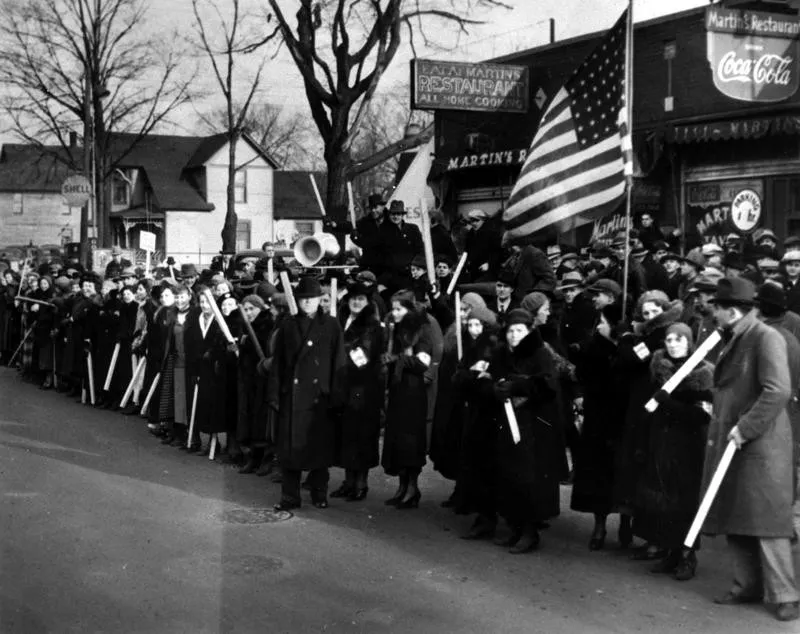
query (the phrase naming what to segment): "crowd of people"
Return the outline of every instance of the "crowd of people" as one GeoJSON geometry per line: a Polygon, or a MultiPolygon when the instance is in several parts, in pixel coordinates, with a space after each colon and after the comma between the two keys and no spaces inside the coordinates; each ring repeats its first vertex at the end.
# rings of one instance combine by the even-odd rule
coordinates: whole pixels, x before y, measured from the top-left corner
{"type": "Polygon", "coordinates": [[[683,543],[702,494],[729,440],[740,448],[703,531],[726,536],[735,563],[733,588],[718,603],[770,602],[781,620],[798,618],[798,606],[791,551],[797,482],[798,390],[800,363],[800,238],[780,245],[771,230],[699,245],[680,256],[675,235],[664,236],[648,216],[637,219],[639,228],[583,250],[556,244],[502,248],[500,219],[476,210],[466,216],[467,231],[455,241],[439,216],[432,218],[436,283],[429,281],[420,230],[406,221],[403,202],[370,197],[368,214],[354,227],[344,227],[362,252],[352,267],[300,272],[265,245],[263,259],[226,262],[218,257],[206,271],[172,261],[152,271],[136,270],[116,254],[103,278],[70,262],[23,263],[20,273],[1,261],[0,360],[18,368],[22,378],[94,406],[146,417],[149,431],[163,443],[202,456],[218,450],[222,461],[281,483],[280,511],[300,508],[305,488],[314,507],[327,508],[330,498],[356,503],[368,497],[370,470],[380,467],[397,481],[397,489],[384,503],[399,510],[417,509],[423,492],[418,479],[427,459],[454,487],[441,506],[476,518],[464,539],[488,539],[517,555],[537,549],[543,531],[560,512],[560,484],[572,484],[571,509],[595,518],[587,546],[594,551],[606,548],[608,515],[620,514],[617,540],[636,560],[651,561],[653,570],[686,582],[697,574],[699,542],[689,549],[683,543]],[[662,388],[701,343],[720,328],[723,338],[671,393],[662,388]],[[462,250],[467,255],[454,292],[447,293],[462,250]],[[329,490],[329,467],[344,468],[344,479],[329,490]],[[292,288],[283,288],[276,277],[286,271],[292,288]],[[643,406],[653,397],[659,405],[652,413],[643,406]]]}

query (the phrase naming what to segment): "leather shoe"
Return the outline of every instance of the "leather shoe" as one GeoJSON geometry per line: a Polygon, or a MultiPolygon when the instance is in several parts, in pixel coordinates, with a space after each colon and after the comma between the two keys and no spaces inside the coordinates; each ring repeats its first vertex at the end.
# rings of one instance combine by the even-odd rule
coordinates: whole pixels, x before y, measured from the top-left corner
{"type": "Polygon", "coordinates": [[[301,507],[300,503],[293,502],[289,500],[282,500],[277,504],[273,506],[274,510],[278,512],[283,511],[290,511],[301,507]]]}
{"type": "Polygon", "coordinates": [[[800,603],[796,602],[785,602],[777,604],[776,611],[776,618],[780,621],[788,621],[797,620],[800,616],[800,603]]]}
{"type": "Polygon", "coordinates": [[[325,509],[329,507],[328,501],[327,498],[317,498],[319,499],[312,500],[312,505],[317,508],[321,509],[325,509]]]}
{"type": "Polygon", "coordinates": [[[762,601],[762,597],[752,595],[748,595],[738,592],[729,591],[724,595],[713,599],[714,603],[720,605],[737,605],[759,603],[762,601]]]}

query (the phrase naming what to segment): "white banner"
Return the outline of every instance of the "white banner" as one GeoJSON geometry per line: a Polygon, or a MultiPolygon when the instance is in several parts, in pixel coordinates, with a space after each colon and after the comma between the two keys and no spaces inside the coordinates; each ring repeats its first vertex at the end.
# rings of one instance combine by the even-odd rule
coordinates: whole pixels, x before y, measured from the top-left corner
{"type": "Polygon", "coordinates": [[[415,224],[421,228],[421,216],[420,201],[424,199],[428,209],[436,209],[436,203],[434,193],[427,184],[427,178],[431,169],[434,151],[434,138],[431,138],[427,143],[419,147],[415,157],[387,202],[387,209],[393,200],[403,201],[408,212],[404,219],[407,222],[415,224]]]}

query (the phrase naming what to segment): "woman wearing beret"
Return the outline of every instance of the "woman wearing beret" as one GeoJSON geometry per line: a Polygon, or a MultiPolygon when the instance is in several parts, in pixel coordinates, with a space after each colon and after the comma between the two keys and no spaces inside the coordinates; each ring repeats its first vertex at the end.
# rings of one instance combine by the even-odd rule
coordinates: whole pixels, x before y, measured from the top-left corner
{"type": "MultiPolygon", "coordinates": [[[[694,577],[697,561],[694,549],[683,548],[683,543],[700,502],[700,493],[711,406],[713,381],[713,365],[702,360],[670,395],[661,388],[654,396],[659,405],[651,419],[647,462],[637,493],[637,507],[652,517],[654,526],[653,541],[666,552],[664,558],[653,567],[654,572],[672,573],[677,580],[687,580],[694,577]]],[[[691,329],[685,323],[676,323],[667,328],[664,349],[654,352],[650,365],[650,374],[654,385],[660,388],[671,378],[693,352],[693,339],[691,329]]]]}
{"type": "Polygon", "coordinates": [[[368,471],[379,464],[380,416],[384,393],[384,385],[380,370],[384,336],[375,304],[370,301],[372,290],[356,282],[347,289],[343,305],[339,313],[339,320],[344,332],[344,345],[347,361],[346,405],[341,419],[336,465],[345,469],[345,480],[339,488],[331,493],[331,497],[343,497],[348,501],[359,501],[365,499],[368,491],[368,471]]]}
{"type": "Polygon", "coordinates": [[[537,549],[540,539],[538,529],[544,521],[559,514],[559,485],[562,469],[563,443],[560,431],[555,370],[552,356],[534,325],[534,317],[523,309],[514,309],[506,315],[504,341],[494,352],[487,370],[482,376],[483,390],[491,404],[492,419],[498,428],[496,448],[497,471],[496,490],[497,513],[504,518],[511,529],[511,535],[506,539],[495,542],[517,555],[537,549]],[[506,414],[506,402],[513,407],[518,429],[513,429],[506,414]]]}
{"type": "Polygon", "coordinates": [[[433,338],[429,321],[424,309],[415,300],[411,291],[399,291],[392,296],[390,316],[388,322],[388,348],[381,358],[388,374],[389,393],[386,411],[386,424],[382,459],[381,463],[388,475],[397,476],[399,480],[396,492],[385,504],[400,509],[418,508],[421,495],[418,485],[418,477],[426,461],[428,398],[425,375],[432,362],[433,338]]]}
{"type": "MultiPolygon", "coordinates": [[[[243,328],[239,339],[238,376],[238,412],[237,439],[247,460],[238,472],[245,474],[255,473],[265,456],[268,437],[267,375],[259,371],[260,359],[256,346],[247,329],[243,328]]],[[[257,344],[266,357],[270,357],[270,344],[274,321],[272,314],[260,296],[252,294],[245,297],[241,304],[242,318],[249,322],[257,338],[257,344]]]]}

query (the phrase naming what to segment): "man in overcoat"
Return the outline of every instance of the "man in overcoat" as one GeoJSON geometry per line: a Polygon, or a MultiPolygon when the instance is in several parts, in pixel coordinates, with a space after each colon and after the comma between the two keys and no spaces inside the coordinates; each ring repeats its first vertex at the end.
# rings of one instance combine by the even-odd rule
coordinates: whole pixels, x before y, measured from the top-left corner
{"type": "Polygon", "coordinates": [[[723,330],[725,345],[718,359],[714,374],[715,394],[705,462],[703,491],[707,488],[728,442],[734,440],[739,450],[733,460],[707,517],[703,532],[710,535],[725,534],[733,560],[734,574],[733,586],[725,595],[715,599],[716,603],[728,605],[765,601],[776,605],[776,617],[780,620],[798,619],[798,600],[790,542],[792,536],[793,470],[792,434],[787,409],[792,393],[786,343],[779,333],[759,320],[753,308],[755,301],[755,287],[748,279],[721,279],[714,299],[715,318],[723,330]]]}
{"type": "Polygon", "coordinates": [[[294,292],[298,307],[298,314],[282,321],[276,336],[273,366],[268,385],[268,404],[277,411],[278,429],[278,457],[283,472],[281,500],[275,510],[289,510],[301,506],[300,485],[302,471],[309,471],[308,482],[310,486],[313,506],[327,508],[328,469],[335,462],[336,438],[335,417],[341,414],[344,404],[346,365],[342,330],[336,318],[324,314],[319,308],[322,291],[318,280],[303,277],[294,292]]]}

